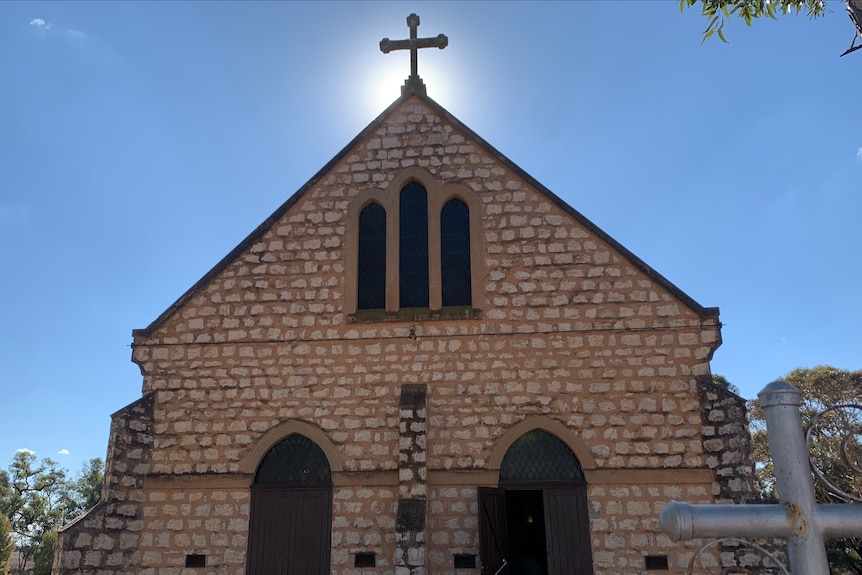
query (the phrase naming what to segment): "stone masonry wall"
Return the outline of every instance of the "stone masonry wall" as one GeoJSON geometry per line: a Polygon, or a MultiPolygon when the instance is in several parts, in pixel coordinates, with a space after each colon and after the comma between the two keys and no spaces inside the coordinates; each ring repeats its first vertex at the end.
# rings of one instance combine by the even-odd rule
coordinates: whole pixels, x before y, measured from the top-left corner
{"type": "MultiPolygon", "coordinates": [[[[700,383],[704,422],[703,433],[704,450],[707,454],[706,465],[715,470],[716,478],[712,490],[716,503],[751,503],[760,501],[760,492],[755,473],[746,403],[744,399],[729,391],[713,385],[709,379],[703,378],[700,383]]],[[[719,563],[725,568],[740,566],[765,575],[781,572],[779,568],[763,554],[753,548],[734,541],[723,544],[719,547],[719,563]]],[[[763,547],[786,563],[786,542],[782,540],[756,540],[755,543],[763,547]]]]}
{"type": "Polygon", "coordinates": [[[112,415],[104,482],[100,502],[93,508],[59,531],[53,572],[58,575],[70,573],[108,575],[138,575],[141,565],[141,534],[143,527],[144,480],[150,469],[150,456],[152,452],[152,425],[155,394],[150,393],[112,415]]]}
{"type": "Polygon", "coordinates": [[[717,503],[748,503],[760,501],[760,496],[754,469],[754,465],[745,400],[730,391],[717,387],[705,378],[699,382],[703,415],[703,438],[704,450],[708,455],[705,462],[708,467],[716,470],[716,480],[713,486],[713,493],[717,503]]]}
{"type": "Polygon", "coordinates": [[[191,573],[185,567],[186,556],[192,554],[205,556],[205,567],[200,573],[224,575],[244,572],[246,552],[250,495],[248,488],[242,489],[196,487],[191,489],[163,488],[155,485],[147,490],[147,500],[144,506],[144,528],[141,538],[140,550],[142,557],[142,568],[137,572],[142,575],[191,573]]]}
{"type": "MultiPolygon", "coordinates": [[[[140,573],[179,575],[185,554],[205,554],[214,561],[210,572],[244,574],[248,512],[248,488],[206,489],[202,479],[237,477],[244,458],[268,432],[286,421],[299,420],[319,428],[334,445],[344,473],[334,489],[332,574],[360,575],[351,562],[353,552],[374,552],[381,573],[394,573],[399,497],[400,392],[404,385],[426,385],[427,524],[423,536],[429,573],[452,574],[452,553],[478,553],[477,484],[431,484],[431,474],[470,474],[486,470],[498,442],[509,427],[539,416],[559,422],[587,451],[600,471],[704,469],[713,452],[706,450],[703,399],[697,378],[709,375],[709,359],[719,341],[718,315],[700,314],[516,172],[419,99],[411,98],[395,109],[379,127],[331,168],[276,222],[153,330],[135,335],[133,357],[144,375],[144,393],[153,392],[152,463],[147,487],[140,573]],[[408,319],[379,322],[348,321],[344,306],[346,259],[349,204],[361,191],[386,188],[403,170],[420,168],[431,191],[458,184],[475,195],[481,208],[480,276],[486,304],[475,319],[408,319]]],[[[662,503],[676,493],[690,501],[712,500],[712,478],[697,484],[651,486],[636,483],[589,485],[596,575],[629,572],[643,554],[670,552],[654,522],[662,503]]]]}

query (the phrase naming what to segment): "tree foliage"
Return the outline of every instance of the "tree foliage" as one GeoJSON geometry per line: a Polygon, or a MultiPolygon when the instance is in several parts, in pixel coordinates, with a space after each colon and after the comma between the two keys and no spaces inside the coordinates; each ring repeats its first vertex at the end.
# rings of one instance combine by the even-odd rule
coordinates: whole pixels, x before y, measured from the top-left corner
{"type": "MultiPolygon", "coordinates": [[[[850,408],[829,410],[837,405],[862,404],[862,371],[851,372],[828,366],[819,366],[810,369],[798,368],[782,378],[802,391],[803,403],[800,409],[804,426],[811,427],[809,449],[812,461],[838,489],[832,488],[819,481],[814,482],[817,500],[826,503],[844,503],[849,499],[838,491],[862,498],[862,475],[857,471],[862,463],[862,446],[859,441],[862,430],[862,410],[850,408]]],[[[750,417],[752,425],[752,447],[763,499],[773,502],[779,500],[774,478],[774,468],[769,449],[764,412],[757,402],[752,402],[750,417]]],[[[833,575],[862,575],[862,538],[847,538],[827,541],[827,553],[833,575]]]]}
{"type": "Polygon", "coordinates": [[[75,515],[87,510],[94,506],[99,502],[104,481],[104,461],[100,458],[93,458],[84,464],[78,477],[73,484],[73,490],[75,495],[74,500],[76,507],[75,515]]]}
{"type": "Polygon", "coordinates": [[[726,377],[717,373],[712,376],[712,383],[716,386],[729,391],[739,396],[740,392],[738,387],[732,383],[728,381],[726,377]]]}
{"type": "Polygon", "coordinates": [[[5,514],[0,513],[0,575],[8,575],[9,567],[9,561],[14,548],[14,543],[12,527],[11,523],[5,514]]]}
{"type": "Polygon", "coordinates": [[[34,566],[32,575],[51,575],[55,548],[57,540],[57,534],[56,530],[50,530],[44,534],[33,555],[33,560],[34,566]]]}
{"type": "MultiPolygon", "coordinates": [[[[754,20],[760,18],[767,18],[776,19],[781,15],[805,13],[809,18],[817,18],[828,12],[826,0],[680,0],[680,11],[700,3],[703,15],[709,19],[709,24],[704,32],[703,42],[715,34],[723,41],[727,42],[723,29],[727,18],[738,17],[744,20],[747,26],[751,26],[754,20]]],[[[855,40],[857,35],[862,36],[862,0],[843,0],[854,27],[851,48],[842,55],[855,50],[855,40]]]]}
{"type": "Polygon", "coordinates": [[[76,479],[69,479],[65,470],[54,461],[47,458],[38,463],[34,453],[20,450],[13,458],[7,470],[0,470],[0,514],[7,516],[11,524],[14,542],[19,551],[19,569],[23,570],[28,561],[33,558],[46,534],[67,522],[97,502],[103,479],[103,465],[101,459],[94,459],[86,464],[76,479]]]}

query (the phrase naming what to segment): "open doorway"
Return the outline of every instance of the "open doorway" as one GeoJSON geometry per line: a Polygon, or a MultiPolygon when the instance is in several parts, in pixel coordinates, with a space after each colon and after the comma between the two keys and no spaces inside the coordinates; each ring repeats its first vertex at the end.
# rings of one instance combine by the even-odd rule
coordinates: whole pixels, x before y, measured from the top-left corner
{"type": "Polygon", "coordinates": [[[547,551],[543,494],[541,490],[509,490],[505,491],[506,507],[507,542],[511,575],[547,575],[547,551]]]}
{"type": "Polygon", "coordinates": [[[508,450],[501,465],[499,487],[480,487],[478,491],[480,518],[480,552],[483,575],[593,575],[586,482],[576,456],[559,438],[542,430],[534,430],[522,435],[508,450]]]}

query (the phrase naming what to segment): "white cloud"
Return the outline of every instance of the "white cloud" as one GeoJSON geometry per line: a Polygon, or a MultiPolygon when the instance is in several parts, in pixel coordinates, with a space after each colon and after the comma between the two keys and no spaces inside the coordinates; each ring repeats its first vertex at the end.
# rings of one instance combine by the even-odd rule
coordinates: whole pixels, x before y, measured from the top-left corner
{"type": "Polygon", "coordinates": [[[26,453],[31,455],[35,455],[36,452],[27,448],[20,448],[16,450],[18,454],[19,453],[26,453]]]}
{"type": "Polygon", "coordinates": [[[41,18],[36,18],[30,21],[30,26],[38,30],[43,33],[60,34],[66,38],[70,42],[82,43],[88,39],[85,33],[79,30],[68,28],[64,28],[56,29],[52,23],[41,18]]]}
{"type": "Polygon", "coordinates": [[[69,455],[70,453],[68,449],[62,448],[64,449],[59,450],[58,453],[60,455],[69,455]]]}
{"type": "Polygon", "coordinates": [[[41,18],[36,18],[30,21],[30,26],[32,26],[42,30],[50,30],[54,27],[52,25],[41,18]]]}
{"type": "Polygon", "coordinates": [[[856,158],[862,160],[862,147],[859,147],[856,152],[856,158]]]}

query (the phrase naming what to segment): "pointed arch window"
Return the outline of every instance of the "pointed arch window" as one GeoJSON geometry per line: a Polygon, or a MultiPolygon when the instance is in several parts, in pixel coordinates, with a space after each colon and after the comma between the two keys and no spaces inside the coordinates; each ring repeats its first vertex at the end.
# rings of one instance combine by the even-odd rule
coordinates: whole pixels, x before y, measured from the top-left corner
{"type": "Polygon", "coordinates": [[[484,300],[481,282],[482,266],[481,203],[473,191],[460,184],[442,184],[423,168],[409,167],[395,177],[385,189],[370,188],[359,193],[347,205],[348,221],[345,239],[349,247],[345,260],[344,308],[349,322],[460,318],[479,318],[484,300]]]}
{"type": "Polygon", "coordinates": [[[267,486],[282,485],[331,485],[331,469],[325,454],[321,448],[305,436],[297,434],[293,434],[282,440],[270,449],[261,462],[255,476],[254,484],[267,486]]]}
{"type": "Polygon", "coordinates": [[[563,441],[548,432],[536,429],[526,433],[513,443],[507,452],[501,464],[500,484],[519,483],[572,483],[585,481],[584,474],[577,457],[563,441]]]}
{"type": "Polygon", "coordinates": [[[465,306],[471,304],[471,265],[469,211],[468,206],[459,199],[453,199],[445,204],[440,215],[441,276],[442,306],[465,306]]]}
{"type": "Polygon", "coordinates": [[[428,209],[427,192],[423,186],[414,181],[403,188],[400,195],[399,242],[399,296],[401,308],[418,308],[429,307],[429,280],[428,209]]]}
{"type": "Polygon", "coordinates": [[[379,203],[370,203],[361,210],[359,218],[357,293],[357,309],[385,309],[386,269],[386,211],[379,203]]]}

